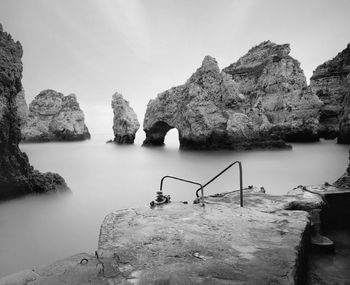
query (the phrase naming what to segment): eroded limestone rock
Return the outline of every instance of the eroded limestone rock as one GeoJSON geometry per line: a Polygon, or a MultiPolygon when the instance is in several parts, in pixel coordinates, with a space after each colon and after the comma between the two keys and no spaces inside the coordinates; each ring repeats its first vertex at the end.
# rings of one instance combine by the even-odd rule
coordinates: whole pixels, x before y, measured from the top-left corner
{"type": "Polygon", "coordinates": [[[348,189],[350,190],[350,150],[349,152],[349,164],[348,168],[347,168],[345,173],[334,183],[336,187],[348,189]]]}
{"type": "Polygon", "coordinates": [[[319,132],[320,136],[329,139],[335,138],[339,135],[338,142],[345,143],[350,143],[350,120],[349,115],[350,101],[349,97],[350,90],[349,86],[350,62],[350,44],[348,44],[346,48],[331,60],[327,61],[316,68],[310,80],[310,85],[312,89],[324,104],[321,110],[320,125],[319,132]],[[340,124],[341,126],[341,133],[340,130],[340,124]]]}
{"type": "Polygon", "coordinates": [[[21,126],[23,126],[26,122],[28,118],[29,113],[28,106],[25,99],[25,93],[23,89],[17,94],[16,98],[17,116],[19,117],[21,126]]]}
{"type": "Polygon", "coordinates": [[[69,141],[89,139],[90,138],[90,134],[84,120],[84,113],[80,108],[75,94],[72,94],[65,96],[61,93],[49,89],[40,92],[29,105],[29,113],[27,123],[22,128],[23,141],[28,142],[59,141],[69,141]]]}
{"type": "Polygon", "coordinates": [[[129,102],[124,99],[122,95],[117,92],[112,96],[112,107],[114,115],[113,124],[114,142],[121,144],[134,144],[135,135],[140,126],[137,116],[133,109],[130,107],[129,102]]]}
{"type": "Polygon", "coordinates": [[[342,104],[341,104],[343,108],[341,114],[340,112],[339,125],[339,130],[338,141],[339,143],[350,144],[350,73],[347,77],[347,81],[346,85],[347,91],[344,96],[344,98],[342,104]]]}
{"type": "Polygon", "coordinates": [[[278,45],[269,41],[265,41],[249,50],[247,54],[242,57],[236,62],[222,70],[231,75],[233,80],[237,82],[239,91],[243,93],[253,107],[259,108],[266,116],[269,122],[272,126],[272,132],[287,141],[318,141],[318,136],[319,112],[322,104],[318,97],[311,92],[307,85],[305,76],[303,71],[300,67],[300,63],[289,55],[290,51],[289,44],[278,45]]]}
{"type": "Polygon", "coordinates": [[[17,106],[23,106],[23,97],[21,80],[22,76],[22,64],[21,60],[22,54],[22,45],[18,42],[14,42],[11,36],[3,31],[1,24],[0,26],[0,200],[7,199],[31,193],[39,193],[51,191],[64,191],[69,190],[63,178],[57,174],[51,173],[41,173],[35,170],[29,163],[27,155],[19,150],[18,144],[21,139],[20,125],[23,118],[20,117],[21,111],[17,106]]]}
{"type": "Polygon", "coordinates": [[[166,133],[174,127],[179,131],[180,148],[209,149],[246,149],[255,148],[286,147],[285,143],[276,136],[270,134],[272,126],[268,118],[259,108],[252,107],[248,99],[239,92],[238,86],[227,73],[221,72],[214,57],[206,56],[203,61],[201,67],[189,78],[185,84],[170,89],[158,95],[156,99],[152,100],[148,103],[143,125],[146,137],[143,145],[163,145],[166,133]]]}

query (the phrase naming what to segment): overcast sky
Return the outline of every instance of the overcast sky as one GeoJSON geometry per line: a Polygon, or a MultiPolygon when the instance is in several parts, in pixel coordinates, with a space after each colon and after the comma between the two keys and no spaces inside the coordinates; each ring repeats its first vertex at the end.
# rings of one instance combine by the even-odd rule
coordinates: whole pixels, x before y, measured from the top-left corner
{"type": "Polygon", "coordinates": [[[308,79],[318,65],[332,58],[350,42],[350,0],[254,0],[74,0],[0,0],[0,20],[5,30],[22,43],[24,50],[23,62],[24,66],[23,81],[28,104],[42,89],[54,89],[65,94],[75,93],[85,113],[87,124],[92,132],[112,132],[112,111],[110,104],[112,94],[118,90],[137,112],[141,126],[148,101],[164,90],[182,84],[199,67],[204,56],[210,55],[216,58],[220,68],[224,68],[246,53],[251,47],[265,40],[270,40],[278,44],[291,43],[291,56],[300,61],[308,79]]]}

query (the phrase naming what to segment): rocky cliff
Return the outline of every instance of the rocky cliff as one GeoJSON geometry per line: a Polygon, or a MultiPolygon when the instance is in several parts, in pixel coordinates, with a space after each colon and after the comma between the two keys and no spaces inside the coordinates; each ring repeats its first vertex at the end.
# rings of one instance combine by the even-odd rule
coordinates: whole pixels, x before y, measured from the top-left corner
{"type": "Polygon", "coordinates": [[[112,107],[114,115],[113,124],[114,142],[121,144],[134,144],[135,135],[140,126],[137,116],[133,109],[130,107],[129,102],[124,99],[122,95],[117,92],[112,96],[112,107]]]}
{"type": "Polygon", "coordinates": [[[206,56],[203,61],[202,65],[188,80],[185,84],[170,89],[158,95],[156,99],[150,100],[148,104],[143,125],[146,137],[143,145],[162,145],[166,134],[171,128],[175,128],[179,131],[180,148],[209,149],[242,149],[274,147],[286,147],[285,143],[276,136],[270,134],[272,126],[267,116],[257,107],[252,107],[249,100],[239,92],[238,86],[227,73],[221,72],[214,57],[206,56]]]}
{"type": "Polygon", "coordinates": [[[321,137],[331,139],[339,136],[339,142],[350,143],[350,135],[349,128],[350,120],[349,116],[350,100],[348,99],[350,90],[349,88],[350,60],[350,44],[348,44],[346,48],[335,57],[317,67],[310,79],[310,85],[312,89],[323,102],[324,104],[321,110],[320,124],[319,133],[321,137]],[[340,123],[342,127],[340,134],[340,123]]]}
{"type": "Polygon", "coordinates": [[[347,81],[345,87],[347,90],[344,95],[344,98],[341,104],[342,108],[339,119],[339,130],[338,141],[339,143],[350,144],[350,73],[347,77],[347,81]]]}
{"type": "Polygon", "coordinates": [[[236,62],[222,70],[230,75],[235,82],[237,82],[239,91],[244,94],[249,101],[252,107],[258,108],[267,116],[269,123],[273,125],[272,132],[287,141],[317,141],[318,137],[319,111],[322,103],[317,96],[313,94],[307,86],[305,75],[300,67],[300,63],[289,55],[290,51],[289,44],[278,45],[269,41],[265,41],[249,50],[247,54],[242,57],[236,62]]]}
{"type": "Polygon", "coordinates": [[[339,187],[340,188],[345,188],[350,189],[350,150],[349,153],[349,164],[347,169],[345,173],[335,182],[335,186],[339,187]]]}
{"type": "Polygon", "coordinates": [[[47,173],[43,174],[35,170],[29,163],[27,155],[19,150],[18,144],[21,138],[20,126],[21,122],[20,114],[21,114],[19,106],[23,103],[21,96],[23,97],[21,80],[22,74],[22,64],[21,60],[22,54],[22,45],[18,42],[14,42],[11,36],[3,31],[0,23],[0,200],[6,199],[31,193],[40,193],[50,191],[63,191],[69,189],[66,184],[63,178],[57,174],[51,173],[47,173]]]}
{"type": "Polygon", "coordinates": [[[72,94],[65,96],[61,93],[49,89],[40,92],[29,105],[29,112],[26,124],[22,128],[23,141],[30,142],[57,141],[71,141],[88,139],[90,138],[90,134],[84,122],[84,113],[80,108],[75,94],[72,94]]]}

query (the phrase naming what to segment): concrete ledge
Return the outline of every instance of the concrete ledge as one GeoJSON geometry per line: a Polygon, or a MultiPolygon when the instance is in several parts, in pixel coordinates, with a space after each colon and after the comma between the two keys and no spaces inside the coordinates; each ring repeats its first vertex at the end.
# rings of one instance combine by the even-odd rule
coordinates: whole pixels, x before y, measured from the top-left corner
{"type": "Polygon", "coordinates": [[[320,196],[303,193],[297,195],[273,196],[249,190],[244,193],[244,208],[239,207],[239,192],[223,193],[205,198],[205,207],[195,204],[172,203],[152,209],[148,207],[115,211],[106,216],[101,226],[98,247],[98,257],[83,253],[70,257],[47,266],[16,274],[0,279],[0,285],[9,284],[26,284],[30,285],[51,284],[205,284],[300,284],[304,246],[309,237],[309,216],[306,211],[294,210],[299,208],[320,207],[323,202],[320,196]],[[87,261],[81,262],[85,257],[87,261]]]}
{"type": "Polygon", "coordinates": [[[296,196],[272,196],[251,191],[245,193],[245,208],[239,208],[238,194],[234,192],[208,197],[204,208],[199,205],[186,205],[179,203],[173,203],[152,209],[147,208],[120,210],[107,215],[101,227],[98,250],[105,257],[112,258],[121,272],[122,280],[136,284],[295,284],[299,278],[298,274],[301,264],[300,259],[309,223],[308,214],[304,211],[287,211],[283,209],[291,202],[296,200],[296,196]]]}

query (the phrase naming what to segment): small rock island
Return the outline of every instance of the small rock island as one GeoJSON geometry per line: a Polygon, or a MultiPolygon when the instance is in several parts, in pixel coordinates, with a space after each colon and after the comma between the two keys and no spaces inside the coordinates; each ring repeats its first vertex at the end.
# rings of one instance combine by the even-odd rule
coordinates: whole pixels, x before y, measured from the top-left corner
{"type": "Polygon", "coordinates": [[[113,141],[119,144],[134,144],[135,135],[139,128],[140,124],[134,111],[130,106],[128,101],[126,101],[120,93],[116,92],[112,97],[112,107],[114,115],[113,122],[113,131],[115,136],[113,141]]]}
{"type": "Polygon", "coordinates": [[[21,135],[20,124],[25,121],[26,111],[26,107],[24,99],[24,94],[21,81],[23,68],[21,59],[23,52],[20,42],[15,42],[9,34],[3,31],[2,25],[0,23],[0,124],[0,201],[33,193],[38,193],[70,191],[64,179],[58,174],[49,172],[45,173],[41,173],[33,168],[30,164],[27,155],[20,150],[18,145],[21,139],[21,135]]]}
{"type": "Polygon", "coordinates": [[[36,142],[59,141],[73,141],[90,139],[90,134],[84,120],[84,114],[80,107],[75,94],[71,94],[66,96],[54,90],[48,89],[40,92],[29,105],[29,112],[26,123],[22,127],[22,138],[24,142],[36,142]]]}

